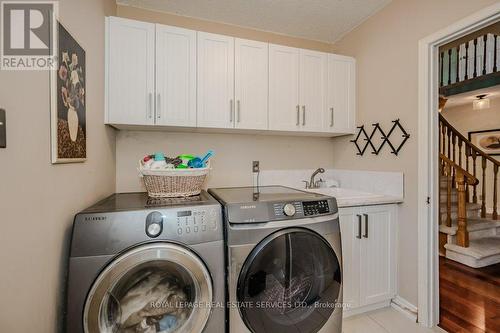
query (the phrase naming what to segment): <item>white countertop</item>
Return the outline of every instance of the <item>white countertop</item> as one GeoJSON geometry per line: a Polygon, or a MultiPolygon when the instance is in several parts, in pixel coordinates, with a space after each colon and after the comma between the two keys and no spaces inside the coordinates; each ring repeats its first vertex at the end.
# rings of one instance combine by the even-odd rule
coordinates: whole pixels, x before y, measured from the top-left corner
{"type": "Polygon", "coordinates": [[[343,188],[319,188],[317,189],[307,189],[306,191],[332,196],[336,198],[337,202],[339,208],[345,207],[362,206],[373,205],[390,204],[399,203],[403,202],[403,197],[398,197],[380,194],[376,194],[372,193],[349,189],[343,188]]]}

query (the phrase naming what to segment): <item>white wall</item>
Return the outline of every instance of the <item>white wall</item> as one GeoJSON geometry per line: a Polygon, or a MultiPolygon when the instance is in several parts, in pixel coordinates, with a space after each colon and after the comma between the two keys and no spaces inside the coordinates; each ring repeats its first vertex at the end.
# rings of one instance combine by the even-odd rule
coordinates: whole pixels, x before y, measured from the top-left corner
{"type": "Polygon", "coordinates": [[[362,157],[355,156],[353,145],[347,141],[351,138],[336,138],[333,145],[334,168],[347,169],[351,168],[368,170],[389,171],[400,171],[405,173],[405,201],[401,208],[399,226],[399,256],[398,293],[413,304],[417,304],[417,191],[418,187],[417,174],[417,156],[418,58],[418,41],[423,38],[497,1],[493,0],[393,0],[390,4],[362,24],[334,45],[334,51],[355,57],[357,61],[357,123],[371,127],[371,123],[380,122],[384,129],[388,129],[392,120],[399,118],[411,136],[398,157],[390,154],[387,145],[379,156],[368,154],[362,157]]]}
{"type": "Polygon", "coordinates": [[[104,16],[114,14],[116,7],[113,0],[59,0],[60,20],[86,50],[86,66],[88,159],[85,163],[61,165],[51,165],[50,160],[50,124],[48,71],[0,71],[0,107],[7,109],[7,149],[0,149],[0,332],[17,333],[33,332],[46,333],[60,331],[69,240],[74,213],[115,191],[115,145],[114,130],[107,128],[103,125],[104,83],[104,16]]]}
{"type": "Polygon", "coordinates": [[[328,138],[319,138],[234,134],[213,134],[121,131],[117,133],[116,146],[116,173],[117,181],[116,186],[118,192],[144,191],[142,184],[138,176],[137,168],[139,159],[147,153],[152,153],[156,151],[163,151],[174,157],[183,153],[202,154],[209,149],[213,149],[217,155],[212,159],[212,168],[207,187],[252,185],[252,175],[251,166],[253,160],[259,160],[261,170],[280,169],[311,169],[319,167],[329,168],[333,164],[332,139],[328,138]]]}

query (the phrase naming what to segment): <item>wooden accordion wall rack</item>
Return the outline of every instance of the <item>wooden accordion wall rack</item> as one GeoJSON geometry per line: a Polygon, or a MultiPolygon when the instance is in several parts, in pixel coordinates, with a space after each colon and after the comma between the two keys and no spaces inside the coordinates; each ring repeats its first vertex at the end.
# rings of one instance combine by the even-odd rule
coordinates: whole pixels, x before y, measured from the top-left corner
{"type": "Polygon", "coordinates": [[[357,151],[357,155],[363,156],[369,146],[371,149],[371,154],[378,155],[386,143],[391,148],[391,153],[397,156],[404,145],[410,136],[401,124],[399,119],[392,121],[393,125],[387,134],[384,132],[379,123],[372,124],[373,130],[369,136],[364,125],[358,127],[358,133],[355,139],[350,141],[355,144],[357,151]],[[391,142],[391,136],[395,136],[397,131],[401,132],[402,141],[398,144],[394,142],[395,138],[393,138],[391,142]],[[374,141],[376,134],[380,135],[381,141],[376,148],[374,141]]]}

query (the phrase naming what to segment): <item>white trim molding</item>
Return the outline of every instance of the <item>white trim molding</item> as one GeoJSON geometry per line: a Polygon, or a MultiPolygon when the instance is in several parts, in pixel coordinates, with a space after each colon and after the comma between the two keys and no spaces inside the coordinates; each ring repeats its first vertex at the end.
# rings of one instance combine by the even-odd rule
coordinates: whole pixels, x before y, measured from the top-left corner
{"type": "Polygon", "coordinates": [[[438,261],[438,223],[438,203],[439,199],[438,190],[438,96],[438,50],[440,46],[480,29],[500,20],[500,2],[483,9],[419,41],[418,108],[418,244],[418,322],[427,327],[436,326],[439,321],[439,284],[438,261]]]}
{"type": "Polygon", "coordinates": [[[405,299],[398,295],[396,297],[392,299],[391,303],[391,307],[393,308],[415,322],[417,322],[418,314],[418,310],[416,306],[405,299]]]}

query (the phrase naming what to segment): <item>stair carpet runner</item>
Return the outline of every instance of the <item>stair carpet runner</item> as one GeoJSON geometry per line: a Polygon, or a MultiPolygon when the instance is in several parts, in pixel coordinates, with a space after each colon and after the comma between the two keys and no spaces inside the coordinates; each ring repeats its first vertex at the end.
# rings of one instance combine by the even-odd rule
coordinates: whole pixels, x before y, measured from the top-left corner
{"type": "Polygon", "coordinates": [[[440,221],[444,221],[439,226],[440,235],[446,235],[445,253],[440,253],[447,258],[461,263],[470,267],[476,268],[488,266],[493,264],[500,263],[500,220],[494,220],[490,217],[482,218],[480,216],[481,205],[477,203],[467,203],[467,229],[469,233],[469,247],[462,247],[457,245],[456,238],[457,227],[458,201],[457,190],[453,188],[451,194],[451,214],[452,226],[448,227],[444,222],[447,215],[447,176],[441,176],[440,181],[440,221]]]}

